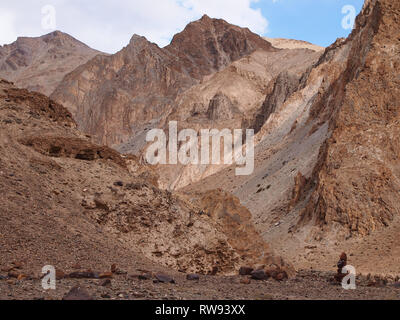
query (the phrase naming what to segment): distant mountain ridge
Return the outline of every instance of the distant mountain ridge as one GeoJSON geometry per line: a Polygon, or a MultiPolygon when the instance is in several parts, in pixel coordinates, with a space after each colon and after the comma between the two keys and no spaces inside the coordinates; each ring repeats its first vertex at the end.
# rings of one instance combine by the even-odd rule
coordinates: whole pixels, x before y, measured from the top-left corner
{"type": "Polygon", "coordinates": [[[274,47],[282,49],[309,49],[317,52],[325,50],[325,48],[321,46],[316,45],[306,41],[290,39],[280,38],[272,38],[264,37],[265,40],[271,43],[274,47]]]}
{"type": "Polygon", "coordinates": [[[127,141],[150,122],[166,116],[178,95],[200,82],[207,76],[219,71],[233,62],[258,50],[277,51],[271,44],[249,30],[232,25],[221,19],[212,19],[205,15],[199,20],[191,23],[180,33],[175,35],[170,45],[162,48],[137,35],[133,36],[129,44],[119,52],[110,56],[98,56],[68,75],[52,94],[52,98],[61,103],[71,111],[83,131],[94,136],[96,141],[112,146],[117,146],[127,141]]]}
{"type": "Polygon", "coordinates": [[[50,95],[66,74],[72,71],[80,65],[85,63],[96,55],[102,53],[91,48],[67,34],[59,31],[56,31],[40,37],[20,37],[13,43],[8,45],[0,46],[0,77],[14,82],[17,86],[40,92],[47,95],[50,95]]]}

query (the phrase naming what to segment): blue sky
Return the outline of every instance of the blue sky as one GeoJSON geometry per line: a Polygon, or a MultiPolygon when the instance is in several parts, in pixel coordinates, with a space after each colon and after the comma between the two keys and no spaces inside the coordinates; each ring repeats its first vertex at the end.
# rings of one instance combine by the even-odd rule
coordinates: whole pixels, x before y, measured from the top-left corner
{"type": "Polygon", "coordinates": [[[308,41],[323,46],[327,46],[331,44],[339,37],[345,37],[352,31],[342,28],[341,22],[345,14],[342,14],[342,8],[346,5],[354,5],[358,15],[363,5],[364,0],[279,0],[275,1],[271,0],[262,0],[257,3],[253,3],[252,8],[259,9],[269,22],[269,31],[266,35],[273,38],[290,38],[308,41]]]}
{"type": "Polygon", "coordinates": [[[0,0],[0,45],[11,43],[19,36],[39,36],[57,30],[64,31],[94,48],[109,53],[115,53],[127,45],[133,34],[139,34],[162,47],[168,44],[175,33],[179,32],[191,21],[199,19],[204,13],[215,18],[222,18],[231,23],[244,27],[249,27],[253,32],[270,37],[290,38],[307,41],[327,47],[338,38],[347,36],[351,30],[342,28],[342,20],[346,15],[342,13],[343,6],[352,5],[358,14],[362,6],[364,0],[112,0],[24,0],[10,1],[0,0]]]}

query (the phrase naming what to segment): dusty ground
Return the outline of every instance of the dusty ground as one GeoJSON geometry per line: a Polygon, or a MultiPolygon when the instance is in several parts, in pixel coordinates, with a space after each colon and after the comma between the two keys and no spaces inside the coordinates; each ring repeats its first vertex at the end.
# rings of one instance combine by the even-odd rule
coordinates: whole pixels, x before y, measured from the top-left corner
{"type": "Polygon", "coordinates": [[[367,282],[359,280],[357,289],[346,291],[340,286],[329,282],[334,274],[312,271],[300,271],[296,278],[283,282],[278,282],[274,280],[262,281],[251,280],[251,284],[240,284],[241,280],[247,277],[238,277],[201,276],[199,281],[188,281],[184,274],[168,273],[175,278],[176,284],[155,283],[151,280],[140,280],[130,275],[114,276],[110,286],[106,287],[101,285],[103,280],[58,280],[56,290],[44,291],[41,286],[41,280],[13,281],[12,285],[5,280],[0,281],[0,299],[58,300],[63,298],[70,289],[76,286],[84,288],[94,299],[103,300],[142,300],[146,299],[163,300],[338,300],[372,300],[376,299],[383,300],[400,300],[400,285],[390,284],[380,287],[369,287],[367,282]]]}

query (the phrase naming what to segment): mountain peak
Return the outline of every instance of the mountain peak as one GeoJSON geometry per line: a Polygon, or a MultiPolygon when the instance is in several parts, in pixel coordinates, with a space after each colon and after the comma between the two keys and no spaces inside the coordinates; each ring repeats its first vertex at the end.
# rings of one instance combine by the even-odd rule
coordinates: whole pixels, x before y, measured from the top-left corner
{"type": "Polygon", "coordinates": [[[57,30],[42,36],[36,37],[19,37],[15,42],[0,48],[0,76],[10,81],[15,82],[17,86],[40,92],[49,95],[55,88],[65,75],[72,71],[78,66],[88,61],[96,55],[100,53],[66,33],[57,30]],[[42,72],[45,65],[46,71],[42,72]],[[65,62],[68,57],[68,63],[65,62]],[[21,74],[20,70],[24,70],[21,74]]]}
{"type": "Polygon", "coordinates": [[[204,14],[200,20],[201,21],[209,21],[214,19],[210,18],[207,14],[204,14]]]}
{"type": "Polygon", "coordinates": [[[229,64],[231,62],[237,60],[246,55],[250,54],[256,50],[264,50],[271,51],[275,50],[272,45],[263,39],[258,35],[253,33],[247,28],[243,28],[230,24],[224,20],[211,18],[205,14],[201,19],[188,24],[184,30],[173,37],[170,45],[166,47],[168,50],[177,51],[180,57],[186,56],[190,61],[194,61],[196,65],[201,66],[203,70],[210,70],[217,71],[229,64]]]}
{"type": "Polygon", "coordinates": [[[129,45],[135,45],[149,43],[149,42],[146,37],[138,35],[139,34],[135,34],[131,37],[129,45]]]}

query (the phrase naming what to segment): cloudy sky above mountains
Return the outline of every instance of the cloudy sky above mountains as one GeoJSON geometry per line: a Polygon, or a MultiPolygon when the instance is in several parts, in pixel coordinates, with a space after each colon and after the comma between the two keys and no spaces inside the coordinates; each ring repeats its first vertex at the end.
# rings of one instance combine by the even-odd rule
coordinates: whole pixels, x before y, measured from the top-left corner
{"type": "Polygon", "coordinates": [[[350,30],[343,29],[341,22],[347,13],[342,12],[343,6],[352,5],[358,13],[362,6],[363,0],[145,0],[85,0],[22,0],[12,1],[0,0],[0,45],[14,42],[18,36],[39,36],[56,30],[60,30],[73,36],[94,48],[109,53],[113,53],[119,50],[128,43],[133,34],[142,35],[161,46],[168,44],[174,34],[182,30],[186,24],[199,18],[204,14],[217,18],[222,18],[231,23],[245,27],[249,27],[253,32],[270,37],[292,38],[309,41],[326,47],[338,37],[347,36],[350,30]]]}

